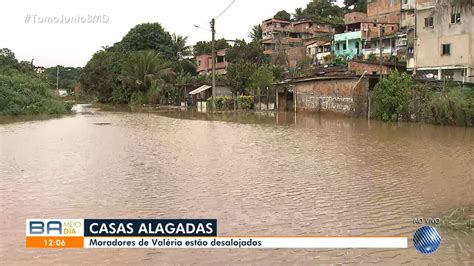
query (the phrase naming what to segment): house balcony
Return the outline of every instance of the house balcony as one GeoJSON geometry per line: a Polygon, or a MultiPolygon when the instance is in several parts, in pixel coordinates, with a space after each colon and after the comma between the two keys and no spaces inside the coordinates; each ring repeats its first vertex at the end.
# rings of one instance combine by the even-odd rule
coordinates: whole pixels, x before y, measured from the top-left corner
{"type": "MultiPolygon", "coordinates": [[[[371,53],[378,57],[380,54],[380,49],[378,48],[364,48],[366,49],[362,49],[362,54],[365,59],[367,59],[371,53]]],[[[382,51],[382,56],[386,56],[384,57],[391,56],[396,56],[397,54],[397,50],[394,48],[390,48],[383,48],[382,51]]]]}

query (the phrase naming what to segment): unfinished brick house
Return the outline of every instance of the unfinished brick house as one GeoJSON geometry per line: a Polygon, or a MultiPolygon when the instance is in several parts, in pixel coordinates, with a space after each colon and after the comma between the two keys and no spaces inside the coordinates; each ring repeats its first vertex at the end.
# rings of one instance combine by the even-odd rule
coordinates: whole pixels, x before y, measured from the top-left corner
{"type": "Polygon", "coordinates": [[[306,50],[304,44],[306,40],[322,37],[330,40],[335,31],[334,27],[328,24],[320,23],[316,23],[309,21],[301,21],[293,22],[272,18],[262,22],[263,39],[262,43],[265,55],[270,55],[274,61],[289,64],[289,67],[294,67],[297,61],[304,57],[306,50]]]}
{"type": "MultiPolygon", "coordinates": [[[[200,55],[195,58],[197,66],[197,70],[198,74],[202,75],[203,74],[207,74],[212,72],[212,55],[211,55],[203,54],[205,55],[200,55]]],[[[216,62],[215,67],[217,75],[218,74],[223,75],[227,73],[227,69],[228,63],[226,60],[225,56],[226,52],[226,48],[221,50],[217,50],[216,53],[216,62]]]]}

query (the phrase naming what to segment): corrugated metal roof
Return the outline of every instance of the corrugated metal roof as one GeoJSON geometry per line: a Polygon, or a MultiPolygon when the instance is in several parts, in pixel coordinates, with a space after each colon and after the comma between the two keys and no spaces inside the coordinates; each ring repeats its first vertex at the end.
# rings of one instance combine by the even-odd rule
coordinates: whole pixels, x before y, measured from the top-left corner
{"type": "Polygon", "coordinates": [[[191,95],[194,95],[202,92],[208,89],[209,89],[213,87],[208,85],[204,85],[188,93],[191,95]]]}

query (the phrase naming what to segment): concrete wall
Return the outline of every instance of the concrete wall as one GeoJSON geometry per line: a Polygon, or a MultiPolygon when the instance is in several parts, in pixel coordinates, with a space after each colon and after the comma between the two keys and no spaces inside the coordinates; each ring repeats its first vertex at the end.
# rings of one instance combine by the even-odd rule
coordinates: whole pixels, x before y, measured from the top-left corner
{"type": "Polygon", "coordinates": [[[348,78],[325,79],[293,83],[297,96],[297,111],[322,112],[330,112],[359,117],[365,117],[367,112],[367,95],[369,83],[367,78],[362,78],[359,83],[359,77],[346,77],[348,78]]]}
{"type": "MultiPolygon", "coordinates": [[[[417,25],[415,47],[415,67],[420,70],[435,69],[458,69],[459,75],[466,69],[470,72],[471,77],[467,78],[467,81],[474,82],[473,70],[474,66],[474,39],[473,35],[474,23],[474,17],[470,14],[461,14],[461,22],[452,24],[449,14],[442,19],[434,15],[433,27],[425,27],[424,21],[427,17],[432,16],[433,10],[432,8],[418,10],[416,20],[417,25]],[[442,44],[450,44],[450,55],[442,55],[442,44]]],[[[429,4],[429,2],[424,4],[417,7],[429,4]]],[[[450,12],[445,13],[450,14],[450,12]]]]}

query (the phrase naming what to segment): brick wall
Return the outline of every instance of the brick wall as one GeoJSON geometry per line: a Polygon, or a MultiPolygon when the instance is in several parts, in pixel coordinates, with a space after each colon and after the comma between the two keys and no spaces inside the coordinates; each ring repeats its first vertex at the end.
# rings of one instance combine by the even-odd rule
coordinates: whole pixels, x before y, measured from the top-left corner
{"type": "MultiPolygon", "coordinates": [[[[362,75],[367,70],[367,74],[371,75],[372,74],[380,74],[380,65],[376,63],[368,63],[352,61],[348,61],[348,70],[358,75],[362,75]]],[[[388,74],[392,72],[395,68],[390,66],[382,65],[382,74],[388,74]]]]}
{"type": "Polygon", "coordinates": [[[367,77],[359,81],[359,77],[350,77],[352,78],[336,79],[330,79],[316,80],[294,83],[294,87],[297,93],[297,107],[298,111],[322,112],[329,112],[342,114],[352,116],[365,117],[367,110],[367,95],[369,84],[367,77]]]}
{"type": "Polygon", "coordinates": [[[362,12],[349,12],[344,15],[344,22],[346,25],[349,24],[363,22],[367,21],[367,14],[362,12]]]}
{"type": "Polygon", "coordinates": [[[400,12],[401,4],[400,0],[368,0],[367,7],[367,11],[368,21],[376,22],[389,23],[400,23],[400,12]]]}

